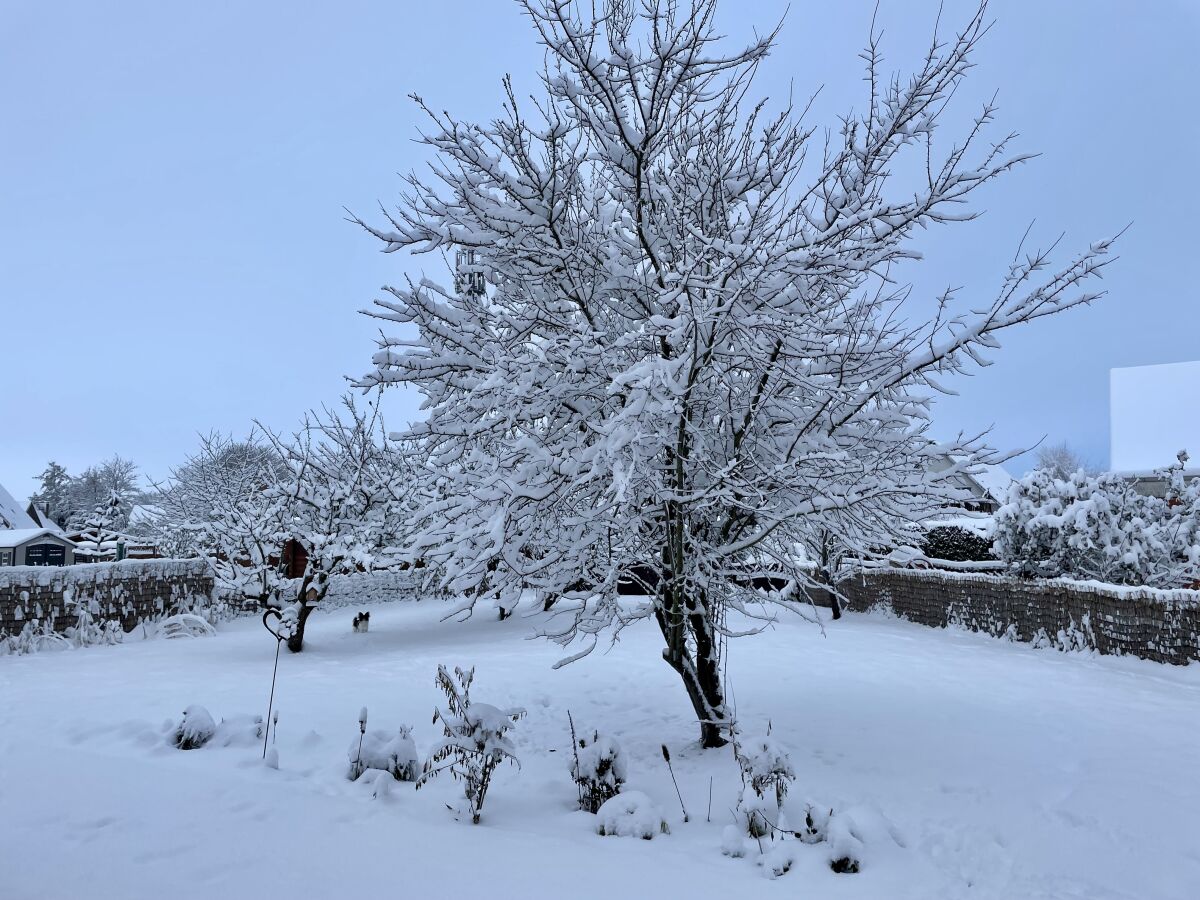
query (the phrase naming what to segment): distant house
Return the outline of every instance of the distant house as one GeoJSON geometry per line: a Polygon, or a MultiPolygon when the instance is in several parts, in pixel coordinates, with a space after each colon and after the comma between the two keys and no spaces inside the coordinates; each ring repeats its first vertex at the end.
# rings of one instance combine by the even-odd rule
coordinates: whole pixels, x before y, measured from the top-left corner
{"type": "Polygon", "coordinates": [[[61,529],[44,525],[19,505],[9,492],[0,484],[0,566],[32,565],[47,566],[59,566],[73,564],[75,545],[61,533],[61,529]]]}
{"type": "MultiPolygon", "coordinates": [[[[1162,499],[1166,496],[1169,485],[1169,478],[1160,471],[1149,471],[1117,472],[1116,474],[1130,482],[1137,493],[1162,499]]],[[[1200,476],[1200,468],[1184,468],[1183,475],[1185,483],[1190,483],[1200,476]]]]}
{"type": "MultiPolygon", "coordinates": [[[[978,471],[971,474],[963,472],[957,473],[953,478],[954,485],[971,495],[961,503],[962,507],[970,512],[995,513],[1006,501],[1008,491],[1015,478],[999,465],[982,465],[975,467],[978,471]]],[[[935,472],[943,472],[950,468],[953,462],[949,457],[942,457],[931,466],[935,472]]]]}
{"type": "Polygon", "coordinates": [[[35,524],[39,527],[48,529],[54,533],[65,537],[67,533],[49,515],[43,507],[31,502],[26,509],[26,513],[35,524]]]}

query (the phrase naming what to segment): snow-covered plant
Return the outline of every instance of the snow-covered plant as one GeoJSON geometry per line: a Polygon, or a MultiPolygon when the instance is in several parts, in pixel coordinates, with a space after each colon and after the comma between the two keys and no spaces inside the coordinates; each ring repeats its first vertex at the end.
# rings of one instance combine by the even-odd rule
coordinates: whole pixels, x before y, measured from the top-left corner
{"type": "Polygon", "coordinates": [[[355,736],[348,748],[347,754],[350,763],[348,774],[349,780],[356,780],[367,770],[377,770],[389,773],[396,781],[415,781],[419,774],[419,762],[411,726],[401,726],[396,734],[381,730],[366,731],[355,736]]]}
{"type": "Polygon", "coordinates": [[[205,707],[193,704],[187,707],[184,711],[181,719],[171,733],[170,738],[172,744],[178,748],[184,750],[196,749],[202,747],[210,741],[216,732],[216,725],[211,715],[205,707]]]}
{"type": "Polygon", "coordinates": [[[418,789],[442,772],[449,770],[454,780],[462,780],[473,823],[478,824],[488,788],[496,767],[506,760],[520,767],[516,751],[507,734],[515,722],[526,714],[523,708],[500,709],[490,704],[472,701],[469,694],[474,675],[474,668],[465,671],[456,666],[452,675],[445,666],[439,665],[436,684],[447,697],[446,710],[436,709],[432,721],[442,723],[445,737],[434,746],[422,769],[422,774],[416,785],[418,789]]]}
{"type": "Polygon", "coordinates": [[[738,834],[757,840],[774,837],[777,831],[786,830],[782,805],[795,774],[788,753],[771,735],[769,727],[765,736],[746,742],[735,734],[734,755],[739,767],[742,783],[735,814],[738,834]]]}
{"type": "Polygon", "coordinates": [[[203,617],[190,613],[180,613],[165,618],[157,624],[157,633],[168,639],[190,638],[210,636],[216,633],[212,625],[203,617]]]}
{"type": "Polygon", "coordinates": [[[596,832],[602,836],[634,837],[650,841],[659,834],[670,834],[670,829],[661,809],[645,794],[639,791],[628,791],[612,797],[597,810],[596,832]]]}
{"type": "Polygon", "coordinates": [[[410,189],[383,228],[359,222],[389,250],[458,258],[456,285],[430,278],[389,288],[370,314],[404,327],[382,341],[363,385],[410,384],[423,394],[427,418],[410,428],[439,476],[439,499],[416,516],[412,555],[436,566],[448,588],[472,598],[537,596],[554,603],[547,638],[584,644],[565,663],[641,619],[655,623],[700,723],[703,746],[724,744],[730,719],[721,678],[724,639],[749,630],[732,612],[770,622],[782,607],[803,614],[811,573],[795,549],[826,533],[841,551],[864,557],[897,545],[909,524],[966,498],[958,477],[990,457],[979,439],[932,442],[928,423],[934,395],[953,390],[946,380],[984,364],[1006,330],[1089,302],[1101,295],[1080,287],[1101,271],[1111,244],[1103,239],[1051,270],[1049,252],[1018,249],[995,290],[949,290],[930,302],[907,285],[908,266],[920,258],[926,229],[973,218],[975,193],[1029,158],[988,133],[995,111],[989,103],[972,119],[942,116],[956,99],[989,22],[982,5],[955,36],[936,37],[910,76],[884,73],[878,34],[869,37],[863,102],[827,131],[807,126],[786,102],[776,116],[753,98],[753,81],[776,43],[777,29],[729,51],[715,32],[716,0],[602,0],[597,5],[521,0],[546,54],[539,97],[525,107],[508,81],[503,112],[483,125],[462,121],[414,97],[430,120],[422,140],[436,155],[432,177],[409,176],[410,189]],[[637,571],[647,572],[641,604],[619,596],[618,583],[637,571]],[[761,574],[789,578],[795,589],[765,593],[754,585],[761,574]],[[948,455],[956,463],[936,472],[933,462],[948,455]]]}
{"type": "Polygon", "coordinates": [[[84,594],[76,594],[75,590],[69,587],[64,590],[63,599],[64,606],[69,613],[75,615],[75,623],[65,632],[75,646],[81,647],[122,643],[124,633],[119,622],[111,620],[98,620],[99,604],[95,599],[84,594]]]}
{"type": "Polygon", "coordinates": [[[56,631],[51,620],[42,620],[34,618],[25,622],[20,632],[14,635],[5,635],[0,638],[0,651],[5,655],[27,655],[46,650],[61,650],[72,649],[74,645],[68,638],[56,631]]]}
{"type": "Polygon", "coordinates": [[[1114,583],[1169,588],[1186,586],[1200,576],[1200,486],[1186,484],[1181,476],[1186,453],[1179,464],[1162,472],[1169,485],[1167,499],[1142,495],[1130,480],[1111,473],[1090,475],[1081,470],[1061,479],[1049,471],[1037,469],[1012,485],[1007,502],[997,511],[994,524],[994,552],[1016,574],[1027,577],[1069,577],[1114,583]]]}
{"type": "Polygon", "coordinates": [[[740,738],[735,745],[735,753],[742,775],[743,783],[751,788],[756,796],[762,798],[773,796],[777,808],[781,808],[791,783],[796,777],[787,751],[769,734],[763,737],[744,742],[740,738]]]}
{"type": "Polygon", "coordinates": [[[595,730],[592,735],[576,739],[572,728],[574,751],[570,767],[571,775],[578,788],[580,808],[595,814],[601,806],[619,793],[628,776],[625,759],[616,740],[595,730]]]}
{"type": "Polygon", "coordinates": [[[928,529],[925,534],[921,550],[929,559],[961,562],[994,560],[989,539],[966,528],[953,525],[940,525],[928,529]]]}

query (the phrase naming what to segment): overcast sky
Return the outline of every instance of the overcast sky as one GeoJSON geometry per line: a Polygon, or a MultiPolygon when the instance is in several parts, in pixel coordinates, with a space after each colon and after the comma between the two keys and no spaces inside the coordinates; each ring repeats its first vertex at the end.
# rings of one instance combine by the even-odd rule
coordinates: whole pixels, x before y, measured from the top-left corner
{"type": "MultiPolygon", "coordinates": [[[[503,72],[528,89],[542,56],[516,6],[500,0],[424,2],[83,2],[8,0],[0,13],[0,210],[0,483],[25,498],[49,458],[75,472],[117,451],[159,479],[194,446],[197,431],[245,432],[254,418],[289,427],[308,406],[333,401],[368,366],[375,327],[357,312],[386,284],[435,261],[382,255],[373,241],[344,221],[343,206],[368,216],[398,193],[399,177],[428,158],[413,138],[420,121],[408,92],[468,119],[488,117],[497,109],[503,72]]],[[[993,426],[991,443],[1004,450],[1064,439],[1098,464],[1108,463],[1108,369],[1200,358],[1195,272],[1196,164],[1200,117],[1194,115],[1200,3],[1179,2],[1003,0],[991,6],[996,22],[961,99],[967,111],[998,89],[999,131],[1020,131],[1019,148],[1044,154],[981,197],[988,215],[972,224],[930,234],[917,284],[932,291],[951,284],[988,297],[1030,220],[1038,237],[1076,247],[1133,223],[1105,283],[1111,294],[1097,305],[1010,335],[992,368],[958,385],[962,396],[938,404],[937,425],[942,433],[993,426]]],[[[874,0],[792,1],[780,45],[760,79],[760,92],[777,99],[824,85],[811,121],[827,123],[863,98],[859,52],[868,31],[874,0]]],[[[880,14],[888,66],[910,69],[931,32],[937,3],[882,0],[880,14]]],[[[738,41],[772,25],[785,11],[785,0],[725,0],[721,29],[738,41]]],[[[418,414],[416,399],[398,392],[387,401],[393,427],[418,414]]],[[[963,22],[969,4],[947,0],[944,21],[963,22]]]]}

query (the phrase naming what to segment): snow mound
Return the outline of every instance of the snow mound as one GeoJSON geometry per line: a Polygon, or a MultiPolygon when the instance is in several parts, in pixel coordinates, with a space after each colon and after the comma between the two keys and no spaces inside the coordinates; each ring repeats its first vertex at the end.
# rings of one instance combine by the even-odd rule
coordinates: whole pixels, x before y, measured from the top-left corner
{"type": "Polygon", "coordinates": [[[659,834],[669,834],[670,830],[661,811],[646,794],[638,791],[628,791],[611,798],[605,802],[596,813],[597,819],[596,830],[600,836],[636,837],[649,841],[659,834]]]}

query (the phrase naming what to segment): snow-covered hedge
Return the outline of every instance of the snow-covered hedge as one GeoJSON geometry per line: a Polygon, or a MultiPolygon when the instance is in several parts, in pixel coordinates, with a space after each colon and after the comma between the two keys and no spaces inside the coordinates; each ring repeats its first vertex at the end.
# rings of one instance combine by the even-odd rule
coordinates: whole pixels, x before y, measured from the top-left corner
{"type": "Polygon", "coordinates": [[[1200,579],[1200,479],[1186,486],[1182,474],[1188,456],[1181,451],[1178,465],[1162,471],[1170,485],[1165,499],[1141,495],[1128,479],[1109,473],[1094,476],[1081,471],[1063,479],[1046,470],[1036,470],[1012,485],[1007,502],[995,515],[994,551],[1012,573],[1025,577],[1068,577],[1117,584],[1167,588],[1188,586],[1200,579]]]}

